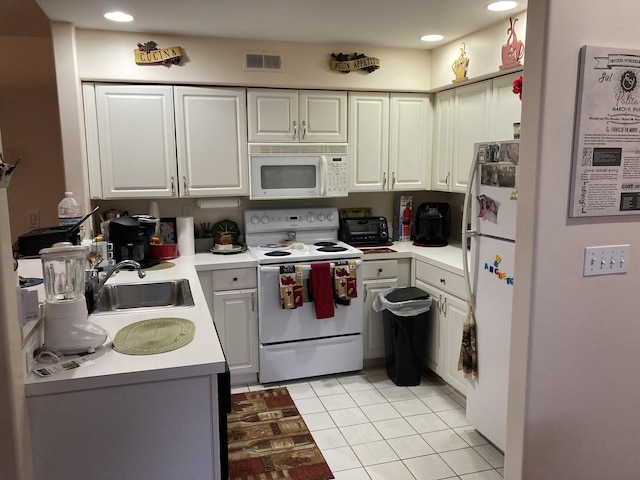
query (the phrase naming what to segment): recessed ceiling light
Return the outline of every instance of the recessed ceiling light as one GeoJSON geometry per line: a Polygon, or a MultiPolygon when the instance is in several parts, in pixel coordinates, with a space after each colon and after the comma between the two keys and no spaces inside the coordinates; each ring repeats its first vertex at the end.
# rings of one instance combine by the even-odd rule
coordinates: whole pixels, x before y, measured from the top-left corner
{"type": "Polygon", "coordinates": [[[490,4],[485,7],[491,11],[504,11],[509,10],[514,8],[519,4],[515,1],[507,0],[503,0],[501,1],[497,1],[490,4]]]}
{"type": "Polygon", "coordinates": [[[444,38],[442,35],[436,34],[432,34],[428,35],[424,35],[420,37],[420,40],[427,42],[433,42],[442,40],[444,38]]]}
{"type": "Polygon", "coordinates": [[[108,12],[104,14],[104,17],[109,20],[117,22],[129,22],[133,21],[133,17],[130,15],[123,12],[117,11],[113,12],[108,12]]]}

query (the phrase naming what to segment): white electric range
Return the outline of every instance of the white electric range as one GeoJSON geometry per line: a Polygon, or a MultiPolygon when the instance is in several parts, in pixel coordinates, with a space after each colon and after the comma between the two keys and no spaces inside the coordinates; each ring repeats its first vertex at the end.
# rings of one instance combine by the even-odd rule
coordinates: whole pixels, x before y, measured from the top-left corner
{"type": "Polygon", "coordinates": [[[337,209],[332,207],[305,208],[250,210],[245,211],[245,239],[249,249],[258,258],[258,304],[260,359],[260,383],[266,383],[357,370],[363,367],[363,295],[362,264],[363,252],[338,240],[339,217],[337,209]],[[334,301],[333,316],[326,318],[317,318],[309,280],[313,264],[328,263],[332,283],[336,264],[351,261],[355,267],[356,283],[356,296],[347,302],[334,301]],[[302,274],[304,293],[304,303],[296,308],[284,308],[280,296],[280,275],[287,266],[298,266],[302,274]]]}

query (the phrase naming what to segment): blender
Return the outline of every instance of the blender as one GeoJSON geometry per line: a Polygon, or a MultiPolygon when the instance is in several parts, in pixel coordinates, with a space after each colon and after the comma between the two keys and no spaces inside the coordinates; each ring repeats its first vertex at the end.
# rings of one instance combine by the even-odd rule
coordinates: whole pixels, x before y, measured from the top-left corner
{"type": "Polygon", "coordinates": [[[44,310],[45,348],[56,354],[74,354],[87,352],[91,353],[106,341],[107,332],[96,324],[88,321],[88,312],[85,297],[85,270],[88,253],[88,248],[84,246],[73,245],[69,242],[56,243],[51,247],[40,250],[43,269],[43,278],[46,296],[44,310]]]}

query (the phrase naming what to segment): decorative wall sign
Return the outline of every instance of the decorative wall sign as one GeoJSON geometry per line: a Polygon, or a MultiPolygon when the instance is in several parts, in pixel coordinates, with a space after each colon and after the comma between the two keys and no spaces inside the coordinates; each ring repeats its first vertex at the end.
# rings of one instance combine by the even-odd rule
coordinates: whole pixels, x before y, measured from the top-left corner
{"type": "Polygon", "coordinates": [[[332,70],[339,71],[343,73],[348,73],[354,70],[363,70],[369,73],[371,73],[380,68],[380,59],[373,57],[368,57],[364,54],[355,53],[351,55],[342,53],[336,54],[332,53],[331,55],[332,59],[330,65],[332,70]]]}
{"type": "Polygon", "coordinates": [[[133,50],[136,64],[160,64],[165,65],[170,64],[178,65],[180,62],[183,55],[181,47],[176,46],[165,48],[161,48],[154,41],[150,41],[143,44],[138,42],[138,49],[133,50]]]}
{"type": "Polygon", "coordinates": [[[637,85],[640,74],[640,50],[610,47],[583,46],[580,51],[577,103],[574,136],[573,161],[569,217],[579,217],[640,214],[640,90],[637,85]]]}
{"type": "Polygon", "coordinates": [[[516,18],[510,18],[510,26],[507,30],[508,36],[507,43],[502,46],[501,55],[502,53],[502,65],[498,67],[501,71],[522,65],[520,61],[524,54],[524,43],[518,39],[515,29],[515,23],[519,20],[516,18]]]}
{"type": "Polygon", "coordinates": [[[466,47],[465,43],[462,43],[462,47],[460,49],[460,55],[458,59],[452,64],[452,69],[456,77],[452,82],[457,83],[468,79],[467,75],[469,62],[469,58],[466,57],[466,47]]]}

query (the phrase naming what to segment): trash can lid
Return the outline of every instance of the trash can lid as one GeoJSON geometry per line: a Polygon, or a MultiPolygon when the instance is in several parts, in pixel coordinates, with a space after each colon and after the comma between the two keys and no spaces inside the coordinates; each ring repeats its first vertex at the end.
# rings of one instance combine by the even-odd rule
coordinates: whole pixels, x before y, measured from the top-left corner
{"type": "Polygon", "coordinates": [[[414,300],[418,300],[429,299],[430,295],[419,288],[415,287],[405,287],[396,289],[386,295],[385,299],[389,302],[396,303],[414,300]]]}

